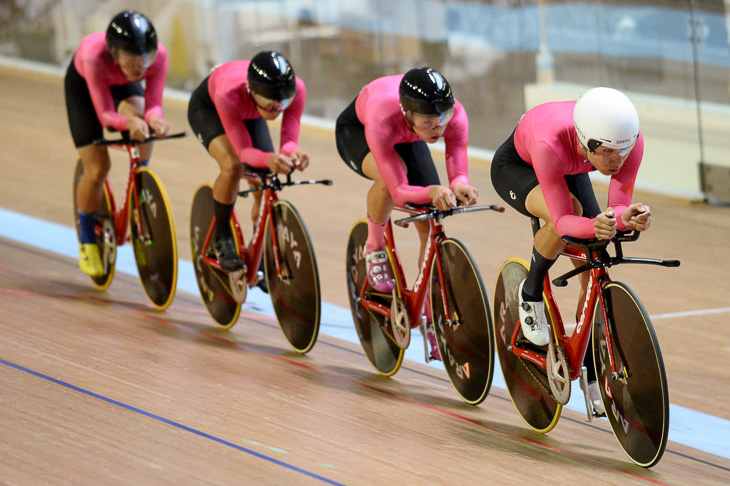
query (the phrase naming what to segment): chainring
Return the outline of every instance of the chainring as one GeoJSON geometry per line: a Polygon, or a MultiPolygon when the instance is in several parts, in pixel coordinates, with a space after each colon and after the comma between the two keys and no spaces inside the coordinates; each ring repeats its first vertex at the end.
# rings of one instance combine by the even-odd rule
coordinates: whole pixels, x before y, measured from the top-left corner
{"type": "Polygon", "coordinates": [[[236,302],[236,303],[241,304],[246,300],[247,293],[246,276],[246,269],[244,269],[228,273],[231,295],[236,302]]]}
{"type": "Polygon", "coordinates": [[[547,377],[553,397],[559,403],[563,405],[567,404],[570,398],[571,392],[570,372],[568,366],[565,356],[561,347],[554,344],[554,340],[551,338],[548,348],[547,357],[547,377]]]}
{"type": "Polygon", "coordinates": [[[393,298],[391,304],[391,327],[395,344],[401,349],[405,349],[410,345],[411,329],[408,309],[403,300],[395,294],[395,288],[393,291],[393,298]]]}

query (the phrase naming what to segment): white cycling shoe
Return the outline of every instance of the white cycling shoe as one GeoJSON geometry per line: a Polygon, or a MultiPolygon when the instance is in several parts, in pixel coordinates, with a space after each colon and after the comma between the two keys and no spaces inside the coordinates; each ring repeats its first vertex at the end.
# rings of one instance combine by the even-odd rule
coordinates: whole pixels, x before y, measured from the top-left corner
{"type": "Polygon", "coordinates": [[[549,344],[550,340],[550,327],[545,316],[544,301],[534,302],[524,301],[522,297],[522,290],[526,279],[521,282],[518,289],[519,307],[519,315],[523,336],[532,343],[538,346],[544,346],[549,344]]]}

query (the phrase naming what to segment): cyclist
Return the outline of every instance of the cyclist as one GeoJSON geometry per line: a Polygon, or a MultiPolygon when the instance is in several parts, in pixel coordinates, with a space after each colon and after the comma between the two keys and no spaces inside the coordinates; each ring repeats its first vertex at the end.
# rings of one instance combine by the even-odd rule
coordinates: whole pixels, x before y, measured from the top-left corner
{"type": "MultiPolygon", "coordinates": [[[[369,283],[377,291],[387,293],[392,291],[394,284],[385,250],[385,226],[395,205],[431,203],[439,209],[446,210],[459,204],[472,205],[476,203],[478,191],[470,185],[467,163],[468,121],[465,109],[454,97],[448,81],[438,72],[428,67],[416,67],[401,75],[396,75],[379,78],[366,85],[355,99],[339,116],[336,123],[336,141],[339,154],[348,166],[358,174],[373,181],[367,197],[368,236],[366,246],[366,263],[369,283]],[[427,144],[436,142],[443,137],[445,142],[447,171],[451,186],[441,186],[438,174],[427,144]]],[[[416,222],[423,255],[429,232],[428,222],[416,222]]],[[[428,332],[435,356],[438,352],[429,317],[428,332]]]]}
{"type": "MultiPolygon", "coordinates": [[[[103,137],[103,127],[129,133],[130,137],[141,142],[150,137],[150,130],[159,137],[164,137],[170,128],[163,117],[161,105],[168,64],[168,56],[165,48],[158,40],[154,27],[146,15],[128,9],[116,15],[111,21],[106,31],[92,34],[84,38],[74,55],[65,76],[65,96],[70,130],[83,167],[83,175],[78,183],[76,195],[80,233],[80,269],[93,277],[103,276],[104,270],[95,234],[96,215],[103,197],[103,184],[109,172],[111,163],[107,147],[92,145],[93,140],[103,137]]],[[[144,165],[149,161],[152,149],[151,144],[140,145],[140,155],[144,165]]]]}
{"type": "MultiPolygon", "coordinates": [[[[244,270],[244,265],[237,253],[230,221],[245,166],[286,174],[295,169],[305,170],[309,163],[309,156],[298,147],[300,125],[306,99],[305,83],[296,76],[291,65],[283,55],[274,51],[261,51],[249,61],[231,61],[216,67],[192,94],[188,109],[188,118],[190,125],[200,141],[219,165],[220,173],[213,186],[214,210],[216,219],[214,248],[222,269],[229,272],[244,270]],[[276,119],[283,112],[279,153],[274,150],[267,122],[276,119]]],[[[262,193],[255,192],[251,215],[254,223],[258,215],[262,193]]],[[[259,286],[266,292],[265,281],[260,280],[259,286]]]]}
{"type": "MultiPolygon", "coordinates": [[[[519,286],[519,311],[522,334],[534,344],[542,347],[550,342],[550,332],[542,298],[544,277],[567,243],[560,237],[611,239],[618,230],[647,230],[651,222],[651,209],[646,205],[632,202],[634,184],[644,151],[643,137],[639,130],[639,117],[634,105],[623,93],[611,88],[599,87],[588,90],[576,101],[546,103],[529,110],[522,118],[513,133],[496,151],[491,168],[491,179],[497,193],[520,213],[541,218],[546,223],[535,235],[528,277],[519,286]],[[610,176],[607,210],[602,211],[596,199],[588,173],[593,171],[610,176]]],[[[589,392],[596,414],[604,414],[592,361],[592,353],[587,353],[585,363],[588,370],[589,392]]],[[[581,287],[576,318],[579,318],[585,297],[588,273],[581,274],[581,287]]]]}

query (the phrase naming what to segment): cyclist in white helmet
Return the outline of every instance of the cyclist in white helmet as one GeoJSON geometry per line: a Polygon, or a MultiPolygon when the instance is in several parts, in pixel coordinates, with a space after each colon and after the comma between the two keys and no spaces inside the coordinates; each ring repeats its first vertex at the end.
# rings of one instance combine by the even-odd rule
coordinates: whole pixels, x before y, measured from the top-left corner
{"type": "MultiPolygon", "coordinates": [[[[647,230],[651,222],[651,211],[647,205],[631,202],[635,180],[643,156],[644,142],[639,129],[639,117],[634,105],[623,93],[611,88],[600,87],[588,90],[577,101],[545,103],[530,110],[523,116],[512,135],[496,151],[491,168],[491,178],[496,191],[509,204],[522,214],[541,218],[545,223],[535,236],[528,276],[519,286],[521,331],[527,339],[537,346],[548,345],[550,338],[550,329],[546,319],[542,297],[544,277],[566,245],[562,237],[611,239],[618,230],[647,230]],[[602,211],[596,199],[588,174],[592,170],[611,177],[607,209],[602,211]]],[[[592,363],[587,363],[590,397],[598,414],[604,413],[592,363]]],[[[582,274],[578,311],[582,308],[587,282],[587,274],[582,274]]],[[[586,360],[592,359],[592,353],[587,353],[586,360]]]]}

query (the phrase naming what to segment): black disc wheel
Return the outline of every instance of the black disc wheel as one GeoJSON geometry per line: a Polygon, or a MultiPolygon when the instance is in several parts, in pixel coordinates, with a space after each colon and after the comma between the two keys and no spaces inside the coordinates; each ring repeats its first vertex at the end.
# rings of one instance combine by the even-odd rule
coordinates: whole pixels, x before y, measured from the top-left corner
{"type": "Polygon", "coordinates": [[[608,324],[604,327],[600,307],[596,308],[592,339],[597,378],[608,420],[615,436],[627,456],[637,465],[647,468],[659,463],[667,444],[669,428],[669,401],[667,381],[660,347],[651,322],[642,304],[630,288],[619,282],[612,282],[603,287],[608,324]],[[606,330],[607,327],[618,377],[614,377],[611,368],[606,330]]]}
{"type": "MultiPolygon", "coordinates": [[[[190,231],[192,258],[196,278],[202,299],[210,315],[222,328],[227,329],[231,327],[237,322],[242,305],[234,298],[229,277],[227,273],[209,266],[203,260],[203,255],[215,257],[213,248],[214,238],[210,239],[208,246],[204,246],[214,218],[214,211],[213,188],[209,183],[205,183],[198,187],[193,200],[191,214],[190,231]]],[[[244,291],[247,286],[243,285],[244,291]]]]}
{"type": "Polygon", "coordinates": [[[485,399],[490,389],[494,370],[494,343],[490,309],[487,295],[480,274],[474,261],[467,249],[458,240],[446,239],[440,244],[439,252],[443,274],[443,286],[439,273],[438,261],[432,264],[430,293],[433,321],[439,349],[446,371],[453,386],[464,401],[470,404],[477,405],[485,399]]]}
{"type": "Polygon", "coordinates": [[[384,330],[385,323],[382,315],[370,311],[360,304],[360,293],[365,284],[365,298],[377,301],[390,308],[391,296],[378,293],[370,286],[367,280],[365,253],[365,245],[368,233],[367,221],[363,219],[356,222],[350,232],[346,253],[347,290],[354,323],[360,341],[367,358],[379,373],[384,376],[392,376],[397,372],[402,364],[404,352],[384,330]]]}
{"type": "MultiPolygon", "coordinates": [[[[494,301],[494,323],[496,347],[507,388],[516,409],[527,425],[535,431],[545,433],[552,430],[558,421],[563,407],[552,396],[545,370],[528,361],[518,357],[511,351],[511,340],[516,327],[520,326],[517,293],[520,283],[526,278],[528,271],[527,265],[523,260],[515,258],[509,260],[502,266],[497,279],[494,301]]],[[[546,304],[546,316],[552,326],[552,312],[546,304]]]]}
{"type": "Polygon", "coordinates": [[[295,207],[286,201],[276,201],[272,209],[272,217],[268,220],[265,231],[264,262],[266,280],[274,309],[281,329],[291,346],[299,353],[305,353],[312,349],[317,339],[320,325],[321,299],[318,269],[311,240],[303,221],[295,207]],[[280,267],[277,272],[277,260],[280,267]],[[275,249],[274,240],[278,243],[275,249]]]}
{"type": "Polygon", "coordinates": [[[132,203],[130,214],[131,237],[138,271],[145,293],[156,309],[163,310],[169,307],[175,295],[178,271],[178,259],[175,228],[168,197],[158,177],[147,168],[139,168],[136,174],[136,185],[138,201],[132,203]]]}

